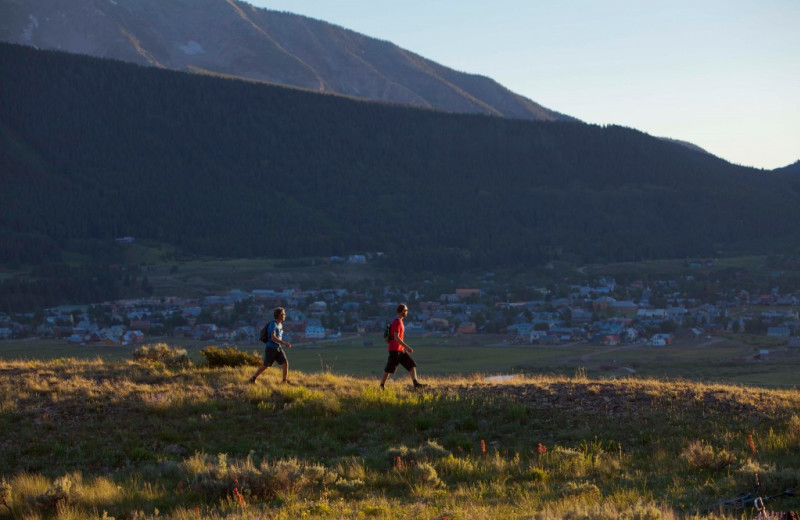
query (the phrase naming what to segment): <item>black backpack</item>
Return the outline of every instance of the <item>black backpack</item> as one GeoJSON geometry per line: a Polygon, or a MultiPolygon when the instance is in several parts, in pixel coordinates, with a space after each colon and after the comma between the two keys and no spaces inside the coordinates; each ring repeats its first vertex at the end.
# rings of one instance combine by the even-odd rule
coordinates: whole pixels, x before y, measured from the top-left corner
{"type": "Polygon", "coordinates": [[[269,321],[261,330],[260,332],[259,339],[262,343],[266,343],[268,342],[270,338],[269,331],[269,327],[272,322],[273,321],[269,321]]]}
{"type": "Polygon", "coordinates": [[[388,344],[391,340],[391,323],[387,323],[385,327],[383,335],[386,342],[388,344]]]}

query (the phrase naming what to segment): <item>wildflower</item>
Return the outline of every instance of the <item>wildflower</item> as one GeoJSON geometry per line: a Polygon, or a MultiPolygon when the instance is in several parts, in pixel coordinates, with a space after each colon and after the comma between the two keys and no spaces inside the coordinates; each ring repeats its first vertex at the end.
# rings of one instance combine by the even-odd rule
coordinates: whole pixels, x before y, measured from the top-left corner
{"type": "Polygon", "coordinates": [[[244,510],[245,504],[244,496],[239,492],[238,487],[234,487],[233,492],[233,494],[235,497],[239,506],[244,510]]]}
{"type": "Polygon", "coordinates": [[[754,455],[758,452],[757,451],[754,440],[752,434],[748,434],[748,444],[752,454],[754,455]]]}
{"type": "Polygon", "coordinates": [[[546,445],[545,447],[542,443],[538,443],[537,446],[537,451],[539,455],[540,455],[544,454],[547,450],[546,445]]]}

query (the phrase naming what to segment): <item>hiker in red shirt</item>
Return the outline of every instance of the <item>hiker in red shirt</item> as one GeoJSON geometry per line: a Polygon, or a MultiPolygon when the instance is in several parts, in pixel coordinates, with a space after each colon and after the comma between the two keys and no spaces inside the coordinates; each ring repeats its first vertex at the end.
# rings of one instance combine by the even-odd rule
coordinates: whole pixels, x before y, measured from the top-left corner
{"type": "Polygon", "coordinates": [[[410,374],[415,389],[427,386],[418,381],[416,371],[417,366],[410,354],[413,350],[404,340],[404,326],[403,319],[408,313],[408,309],[405,304],[401,304],[396,308],[397,316],[392,322],[390,328],[390,337],[388,345],[389,354],[380,385],[380,389],[384,391],[384,386],[390,375],[394,373],[399,365],[402,365],[410,374]]]}

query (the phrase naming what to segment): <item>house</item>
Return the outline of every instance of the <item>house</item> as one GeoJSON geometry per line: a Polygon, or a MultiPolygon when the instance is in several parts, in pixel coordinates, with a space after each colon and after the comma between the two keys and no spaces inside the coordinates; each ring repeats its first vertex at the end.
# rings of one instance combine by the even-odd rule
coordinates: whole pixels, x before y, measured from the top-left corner
{"type": "Polygon", "coordinates": [[[193,337],[198,340],[206,340],[213,339],[216,331],[218,327],[214,324],[198,324],[194,329],[193,333],[193,337]]]}
{"type": "Polygon", "coordinates": [[[615,301],[610,304],[609,308],[618,316],[635,316],[639,310],[639,306],[635,303],[631,301],[615,301]]]}
{"type": "Polygon", "coordinates": [[[478,289],[469,289],[466,288],[462,289],[456,289],[456,295],[461,298],[467,298],[474,295],[478,297],[481,293],[482,292],[478,289]]]}
{"type": "Polygon", "coordinates": [[[593,311],[604,311],[610,307],[612,303],[616,301],[613,297],[607,296],[602,296],[592,301],[592,307],[593,311]]]}
{"type": "Polygon", "coordinates": [[[617,334],[609,334],[602,337],[600,341],[601,344],[607,346],[614,346],[619,345],[620,341],[620,336],[617,334]]]}
{"type": "Polygon", "coordinates": [[[660,319],[665,319],[667,316],[667,309],[638,309],[636,316],[641,319],[644,318],[649,318],[651,319],[655,318],[660,319]]]}
{"type": "Polygon", "coordinates": [[[557,336],[560,342],[571,342],[576,340],[576,333],[575,329],[569,328],[562,328],[556,327],[549,330],[549,335],[557,336]]]}
{"type": "Polygon", "coordinates": [[[582,308],[578,307],[572,307],[570,310],[572,325],[578,325],[587,324],[591,323],[592,318],[592,314],[588,311],[582,308]]]}
{"type": "Polygon", "coordinates": [[[687,309],[683,307],[668,307],[666,311],[667,316],[674,321],[681,323],[688,313],[687,309]]]}
{"type": "Polygon", "coordinates": [[[325,339],[325,329],[320,325],[310,324],[305,327],[304,334],[305,338],[312,339],[325,339]]]}
{"type": "Polygon", "coordinates": [[[673,337],[671,334],[661,333],[659,334],[655,334],[651,339],[651,344],[655,346],[662,346],[671,345],[673,337]]]}
{"type": "Polygon", "coordinates": [[[133,330],[125,333],[122,337],[121,343],[124,345],[137,343],[141,343],[145,340],[144,335],[141,331],[133,330]]]}
{"type": "Polygon", "coordinates": [[[510,325],[505,330],[510,334],[514,335],[518,338],[527,338],[533,328],[533,324],[527,322],[517,323],[510,325]]]}
{"type": "Polygon", "coordinates": [[[325,301],[316,301],[307,306],[307,311],[309,315],[316,316],[323,315],[327,313],[328,306],[325,301]]]}
{"type": "Polygon", "coordinates": [[[465,322],[455,330],[459,334],[475,334],[477,331],[477,325],[473,322],[465,322]]]}
{"type": "Polygon", "coordinates": [[[768,327],[767,332],[767,336],[771,337],[782,338],[786,338],[790,337],[791,333],[789,327],[783,326],[778,326],[776,327],[768,327]]]}
{"type": "Polygon", "coordinates": [[[543,330],[531,330],[528,335],[527,340],[530,343],[537,343],[541,342],[548,336],[548,332],[543,330]]]}
{"type": "Polygon", "coordinates": [[[233,341],[235,338],[235,331],[225,328],[220,328],[214,332],[214,339],[218,341],[222,341],[227,342],[233,341]]]}
{"type": "Polygon", "coordinates": [[[151,324],[149,320],[145,319],[140,319],[136,320],[130,320],[130,328],[133,329],[140,330],[146,333],[150,330],[151,324]]]}

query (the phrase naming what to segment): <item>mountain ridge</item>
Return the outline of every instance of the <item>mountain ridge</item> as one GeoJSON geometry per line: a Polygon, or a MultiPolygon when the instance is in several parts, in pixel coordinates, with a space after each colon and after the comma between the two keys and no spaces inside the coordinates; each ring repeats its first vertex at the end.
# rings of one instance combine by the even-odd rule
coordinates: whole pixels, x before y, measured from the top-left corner
{"type": "Polygon", "coordinates": [[[394,267],[445,271],[515,265],[536,265],[558,257],[590,262],[707,256],[734,251],[765,253],[798,244],[798,186],[792,177],[729,164],[723,160],[623,127],[600,127],[573,122],[540,122],[438,112],[368,102],[249,82],[195,75],[15,45],[0,44],[4,73],[0,79],[0,169],[2,176],[0,263],[57,262],[64,251],[81,251],[102,259],[119,235],[169,244],[195,254],[229,257],[269,256],[279,258],[338,255],[362,251],[385,251],[394,267]]]}
{"type": "Polygon", "coordinates": [[[234,0],[199,0],[191,4],[169,4],[152,0],[101,2],[90,0],[55,1],[47,0],[5,0],[0,25],[0,40],[47,49],[104,57],[176,70],[202,70],[209,73],[325,92],[462,113],[478,113],[525,119],[553,121],[575,119],[549,109],[513,92],[487,77],[455,71],[384,40],[369,37],[330,23],[299,15],[259,8],[234,0]]]}

